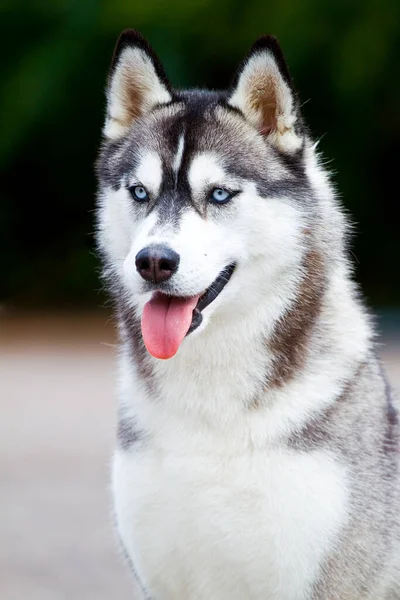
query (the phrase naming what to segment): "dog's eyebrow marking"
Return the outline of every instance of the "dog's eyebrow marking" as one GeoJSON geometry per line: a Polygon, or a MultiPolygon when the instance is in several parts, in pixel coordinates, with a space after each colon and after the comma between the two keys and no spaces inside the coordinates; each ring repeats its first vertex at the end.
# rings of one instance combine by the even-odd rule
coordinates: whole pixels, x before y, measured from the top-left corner
{"type": "Polygon", "coordinates": [[[188,174],[188,181],[194,193],[199,195],[208,185],[222,185],[226,179],[227,175],[223,168],[218,163],[216,156],[213,153],[205,152],[194,157],[190,166],[188,174]]]}
{"type": "Polygon", "coordinates": [[[182,133],[179,138],[176,155],[175,155],[173,163],[173,170],[177,175],[180,168],[182,161],[183,156],[185,139],[184,138],[184,133],[182,133]]]}
{"type": "Polygon", "coordinates": [[[147,152],[140,157],[139,164],[136,170],[135,175],[137,181],[134,183],[140,183],[153,194],[158,196],[162,181],[162,174],[163,176],[161,158],[154,152],[147,152]]]}

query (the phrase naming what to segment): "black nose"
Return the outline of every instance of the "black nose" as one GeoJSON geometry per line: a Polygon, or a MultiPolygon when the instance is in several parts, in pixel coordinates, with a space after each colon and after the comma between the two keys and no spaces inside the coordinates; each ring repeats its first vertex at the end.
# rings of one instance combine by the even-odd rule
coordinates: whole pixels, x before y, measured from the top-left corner
{"type": "Polygon", "coordinates": [[[137,270],[144,280],[156,283],[160,283],[164,282],[170,278],[178,268],[180,259],[179,255],[171,249],[165,246],[157,245],[149,246],[139,251],[136,257],[135,262],[137,270]]]}

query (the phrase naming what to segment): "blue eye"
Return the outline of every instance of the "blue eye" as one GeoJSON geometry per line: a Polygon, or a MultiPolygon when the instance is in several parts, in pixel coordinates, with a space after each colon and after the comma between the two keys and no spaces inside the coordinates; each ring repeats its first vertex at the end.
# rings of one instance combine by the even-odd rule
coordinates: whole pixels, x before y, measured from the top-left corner
{"type": "Polygon", "coordinates": [[[132,186],[128,188],[131,195],[133,199],[139,202],[144,202],[148,200],[149,198],[147,190],[142,186],[138,185],[134,186],[132,186]]]}
{"type": "Polygon", "coordinates": [[[212,192],[210,198],[213,202],[221,204],[228,202],[232,197],[232,194],[226,190],[221,188],[215,188],[212,192]]]}

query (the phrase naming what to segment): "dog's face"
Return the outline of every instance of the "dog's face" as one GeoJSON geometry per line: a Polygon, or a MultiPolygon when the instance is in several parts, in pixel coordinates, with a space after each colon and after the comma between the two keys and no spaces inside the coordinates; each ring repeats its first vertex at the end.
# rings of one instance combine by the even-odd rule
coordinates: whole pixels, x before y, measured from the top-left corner
{"type": "Polygon", "coordinates": [[[108,91],[108,110],[105,132],[106,139],[98,165],[100,184],[99,241],[108,269],[133,310],[141,316],[144,341],[150,353],[159,358],[174,356],[186,334],[212,326],[213,316],[240,318],[240,311],[257,310],[257,304],[271,296],[271,290],[279,290],[279,280],[286,281],[288,272],[295,275],[300,267],[303,253],[302,242],[308,185],[302,158],[304,140],[297,106],[279,48],[272,38],[264,38],[257,43],[239,71],[236,83],[229,92],[173,92],[153,52],[138,34],[129,31],[119,40],[111,72],[108,91]]]}

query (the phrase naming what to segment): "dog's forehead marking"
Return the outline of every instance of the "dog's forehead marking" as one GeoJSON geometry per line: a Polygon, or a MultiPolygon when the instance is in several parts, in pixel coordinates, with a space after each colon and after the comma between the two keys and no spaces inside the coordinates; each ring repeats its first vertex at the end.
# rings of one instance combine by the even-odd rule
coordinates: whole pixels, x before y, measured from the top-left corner
{"type": "Polygon", "coordinates": [[[190,165],[188,173],[188,181],[194,193],[203,191],[206,186],[212,184],[222,184],[227,175],[225,171],[222,167],[215,154],[208,152],[195,155],[190,165]]]}
{"type": "Polygon", "coordinates": [[[184,137],[184,133],[181,133],[180,137],[179,138],[177,149],[173,162],[173,171],[177,174],[179,170],[182,163],[185,141],[184,137]]]}
{"type": "Polygon", "coordinates": [[[147,151],[140,157],[138,166],[135,173],[137,179],[137,183],[143,184],[145,187],[155,195],[158,194],[161,186],[163,174],[162,164],[160,156],[155,152],[147,151]]]}

